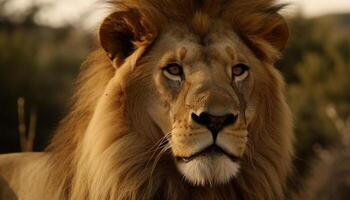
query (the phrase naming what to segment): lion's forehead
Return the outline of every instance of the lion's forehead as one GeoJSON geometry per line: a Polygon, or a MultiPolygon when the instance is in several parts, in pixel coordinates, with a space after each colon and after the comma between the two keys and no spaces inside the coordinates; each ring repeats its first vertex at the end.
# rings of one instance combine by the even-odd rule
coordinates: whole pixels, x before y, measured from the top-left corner
{"type": "Polygon", "coordinates": [[[236,62],[240,62],[249,60],[250,53],[249,50],[233,30],[228,30],[220,29],[207,35],[203,38],[190,30],[185,27],[178,27],[174,29],[166,30],[162,38],[161,36],[159,44],[165,46],[167,54],[164,54],[165,60],[177,60],[189,65],[196,63],[201,63],[206,65],[210,64],[215,65],[220,64],[225,65],[236,62]]]}

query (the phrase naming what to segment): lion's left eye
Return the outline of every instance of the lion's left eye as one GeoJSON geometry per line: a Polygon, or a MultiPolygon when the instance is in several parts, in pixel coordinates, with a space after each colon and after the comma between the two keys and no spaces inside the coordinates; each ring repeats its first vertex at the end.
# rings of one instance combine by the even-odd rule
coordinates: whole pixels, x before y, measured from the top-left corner
{"type": "Polygon", "coordinates": [[[166,77],[172,80],[181,81],[182,79],[183,74],[183,70],[181,66],[179,64],[173,63],[171,64],[170,64],[163,68],[163,72],[166,77]]]}
{"type": "Polygon", "coordinates": [[[241,63],[239,64],[238,64],[234,66],[233,65],[232,71],[232,75],[236,82],[237,81],[241,81],[245,79],[248,76],[249,72],[249,67],[246,65],[241,63]]]}

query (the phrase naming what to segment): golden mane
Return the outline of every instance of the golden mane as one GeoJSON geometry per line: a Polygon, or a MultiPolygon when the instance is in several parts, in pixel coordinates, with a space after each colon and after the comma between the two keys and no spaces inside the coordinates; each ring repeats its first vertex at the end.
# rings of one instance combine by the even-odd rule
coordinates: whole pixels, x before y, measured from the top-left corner
{"type": "MultiPolygon", "coordinates": [[[[61,123],[57,132],[47,150],[52,155],[48,162],[51,171],[48,186],[52,192],[59,194],[59,199],[225,199],[229,196],[236,196],[241,199],[248,200],[259,200],[282,199],[290,167],[292,151],[292,136],[291,115],[284,97],[284,81],[276,69],[269,68],[269,84],[264,86],[265,91],[256,91],[263,100],[257,106],[259,117],[254,120],[248,130],[252,132],[249,145],[249,151],[242,162],[242,170],[237,178],[231,185],[219,186],[210,188],[202,187],[194,187],[184,181],[179,174],[168,175],[167,171],[176,171],[175,167],[170,164],[169,158],[161,158],[156,167],[152,167],[153,152],[148,150],[153,148],[154,144],[138,143],[138,138],[131,136],[119,138],[109,142],[116,147],[109,148],[97,157],[95,174],[88,174],[84,168],[84,159],[80,158],[86,152],[81,152],[82,141],[99,99],[102,95],[109,80],[114,76],[115,70],[105,52],[100,46],[96,51],[92,53],[84,64],[77,83],[77,90],[72,102],[70,113],[61,123]]],[[[193,19],[195,13],[204,13],[211,18],[221,18],[231,23],[233,28],[260,59],[267,63],[271,63],[279,57],[279,50],[280,44],[274,44],[273,38],[263,38],[265,33],[272,29],[281,19],[276,17],[276,13],[282,6],[276,5],[274,0],[173,0],[109,0],[113,12],[136,8],[147,19],[152,29],[159,31],[170,21],[188,22],[188,26],[199,36],[205,35],[209,25],[206,18],[198,14],[197,19],[193,19]],[[271,21],[266,24],[267,19],[271,21]]],[[[139,127],[132,127],[132,123],[126,123],[117,127],[122,132],[133,131],[139,127]]],[[[119,113],[121,123],[127,121],[128,116],[119,113]]],[[[132,99],[122,99],[121,104],[125,101],[135,101],[132,99]]],[[[85,163],[87,169],[90,163],[85,163]]],[[[151,130],[158,129],[151,126],[151,130]]]]}

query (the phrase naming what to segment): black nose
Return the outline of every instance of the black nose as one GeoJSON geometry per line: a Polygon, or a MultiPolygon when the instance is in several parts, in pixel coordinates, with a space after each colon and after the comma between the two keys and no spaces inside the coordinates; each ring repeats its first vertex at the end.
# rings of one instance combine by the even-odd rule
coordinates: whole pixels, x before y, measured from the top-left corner
{"type": "Polygon", "coordinates": [[[208,128],[211,132],[213,136],[214,141],[216,141],[217,135],[223,128],[232,124],[234,124],[237,119],[237,115],[229,114],[228,114],[221,116],[215,116],[210,114],[206,112],[202,112],[199,116],[194,113],[193,112],[191,116],[193,121],[208,128]]]}

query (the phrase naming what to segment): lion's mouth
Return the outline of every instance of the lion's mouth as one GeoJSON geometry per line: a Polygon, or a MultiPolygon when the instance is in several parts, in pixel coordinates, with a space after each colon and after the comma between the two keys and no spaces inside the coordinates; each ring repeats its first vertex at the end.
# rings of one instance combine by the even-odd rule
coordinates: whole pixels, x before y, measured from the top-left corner
{"type": "Polygon", "coordinates": [[[189,163],[190,162],[194,159],[201,156],[207,157],[209,156],[222,155],[226,155],[232,162],[236,162],[240,161],[240,158],[227,152],[220,147],[214,144],[188,157],[176,157],[176,160],[179,162],[189,163]]]}

